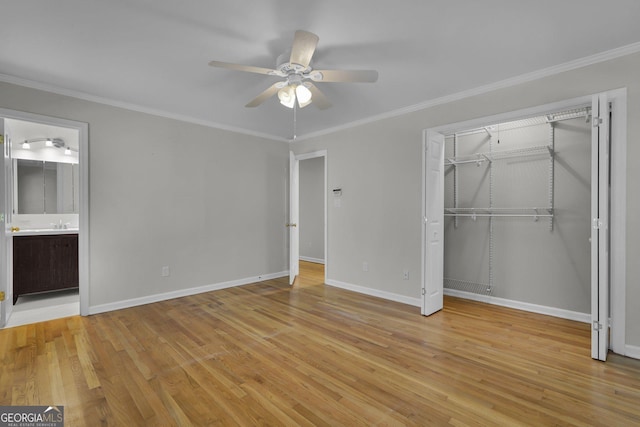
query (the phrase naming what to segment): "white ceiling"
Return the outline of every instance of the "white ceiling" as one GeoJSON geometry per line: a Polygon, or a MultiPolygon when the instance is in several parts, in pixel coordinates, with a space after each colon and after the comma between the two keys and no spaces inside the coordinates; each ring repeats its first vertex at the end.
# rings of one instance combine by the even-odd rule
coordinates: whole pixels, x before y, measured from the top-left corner
{"type": "Polygon", "coordinates": [[[271,137],[290,139],[294,133],[293,113],[273,98],[256,108],[244,108],[245,104],[279,79],[274,77],[208,67],[208,61],[213,60],[274,68],[277,56],[289,49],[296,29],[303,29],[317,34],[320,39],[312,65],[322,69],[376,69],[380,73],[377,83],[321,83],[317,84],[334,106],[322,111],[311,105],[297,112],[296,129],[298,138],[415,107],[440,98],[623,47],[631,51],[640,51],[640,0],[543,0],[531,1],[495,0],[425,0],[403,1],[369,0],[316,1],[270,0],[255,1],[169,0],[37,0],[3,2],[0,36],[0,80],[11,81],[160,114],[271,137]]]}

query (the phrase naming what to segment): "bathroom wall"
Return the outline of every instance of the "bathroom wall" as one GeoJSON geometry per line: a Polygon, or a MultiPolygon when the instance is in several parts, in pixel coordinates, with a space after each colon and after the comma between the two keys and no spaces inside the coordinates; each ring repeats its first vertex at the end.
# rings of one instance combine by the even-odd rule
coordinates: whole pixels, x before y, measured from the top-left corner
{"type": "Polygon", "coordinates": [[[46,228],[63,225],[76,229],[79,223],[78,210],[79,201],[78,192],[79,135],[77,130],[13,119],[6,119],[7,126],[12,132],[12,157],[14,161],[14,206],[13,225],[23,229],[46,228]],[[44,186],[38,173],[29,173],[16,165],[18,160],[44,161],[49,166],[57,164],[62,165],[66,168],[74,168],[73,172],[47,168],[47,182],[44,186]],[[43,138],[60,138],[66,146],[73,149],[67,154],[64,148],[46,146],[43,138]],[[30,149],[24,149],[22,143],[30,140],[30,149]],[[48,213],[39,215],[37,211],[48,213]],[[46,204],[44,200],[46,194],[46,204]]]}

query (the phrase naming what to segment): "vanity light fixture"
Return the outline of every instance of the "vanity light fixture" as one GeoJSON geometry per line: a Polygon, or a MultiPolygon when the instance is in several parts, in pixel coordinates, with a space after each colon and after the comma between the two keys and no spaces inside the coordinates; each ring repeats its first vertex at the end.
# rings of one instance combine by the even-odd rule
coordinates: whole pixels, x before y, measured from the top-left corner
{"type": "Polygon", "coordinates": [[[53,147],[63,149],[68,148],[63,139],[59,138],[42,137],[40,138],[33,138],[24,140],[22,144],[22,149],[30,149],[32,144],[36,143],[36,147],[42,147],[43,142],[45,147],[53,147]]]}

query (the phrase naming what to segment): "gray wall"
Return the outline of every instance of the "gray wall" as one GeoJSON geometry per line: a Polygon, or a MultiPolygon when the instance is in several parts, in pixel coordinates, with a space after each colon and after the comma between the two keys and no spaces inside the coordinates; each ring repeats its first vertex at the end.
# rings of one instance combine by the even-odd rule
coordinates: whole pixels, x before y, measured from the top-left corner
{"type": "Polygon", "coordinates": [[[324,261],[324,157],[318,157],[299,161],[299,225],[300,257],[316,261],[324,261]]]}
{"type": "MultiPolygon", "coordinates": [[[[445,219],[445,277],[465,282],[488,284],[490,258],[493,272],[493,286],[491,296],[582,313],[590,313],[590,232],[590,218],[591,126],[583,117],[555,123],[555,154],[553,187],[555,216],[552,230],[548,219],[493,217],[493,239],[494,255],[490,257],[490,247],[489,218],[458,217],[457,224],[453,216],[445,219]]],[[[538,155],[497,160],[492,163],[484,162],[479,165],[473,163],[456,166],[458,170],[458,208],[489,207],[489,187],[491,171],[493,175],[492,201],[495,208],[544,207],[549,205],[550,155],[538,155]]],[[[549,125],[545,123],[534,125],[528,125],[514,129],[494,128],[491,145],[494,152],[551,144],[549,125]]],[[[483,133],[458,136],[458,156],[490,151],[490,137],[483,133]]],[[[453,187],[454,165],[445,168],[445,207],[453,207],[453,187]]],[[[475,287],[445,281],[445,285],[462,290],[484,292],[486,287],[475,287]]],[[[446,157],[452,157],[453,138],[446,138],[446,157]]]]}
{"type": "Polygon", "coordinates": [[[90,274],[89,307],[285,271],[287,264],[284,224],[286,220],[285,200],[288,148],[286,143],[219,130],[0,82],[0,107],[89,123],[90,274]],[[170,277],[161,277],[161,266],[170,266],[170,277]]]}
{"type": "Polygon", "coordinates": [[[328,258],[327,279],[343,282],[415,298],[420,297],[421,211],[421,149],[423,129],[434,127],[565,100],[623,87],[627,88],[628,99],[627,192],[626,328],[627,344],[640,346],[640,265],[635,260],[640,252],[640,219],[636,214],[640,209],[640,170],[632,163],[640,154],[640,79],[640,53],[620,58],[451,102],[298,142],[293,147],[297,154],[324,149],[328,150],[328,187],[343,187],[342,206],[336,209],[330,202],[328,210],[328,258]],[[410,269],[410,279],[404,282],[400,276],[403,268],[410,269]],[[369,272],[362,271],[362,264],[365,260],[370,262],[369,272]]]}

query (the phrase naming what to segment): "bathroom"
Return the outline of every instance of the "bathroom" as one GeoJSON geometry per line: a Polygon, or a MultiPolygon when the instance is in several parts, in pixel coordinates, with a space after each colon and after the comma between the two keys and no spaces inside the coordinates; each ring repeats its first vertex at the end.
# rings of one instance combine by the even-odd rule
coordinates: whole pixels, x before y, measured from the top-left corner
{"type": "Polygon", "coordinates": [[[7,233],[12,241],[12,252],[7,260],[13,267],[12,294],[6,303],[13,305],[6,327],[79,314],[78,265],[78,247],[80,196],[79,185],[79,133],[76,129],[29,121],[4,118],[4,136],[9,137],[11,169],[5,190],[10,197],[6,198],[7,233]]]}

